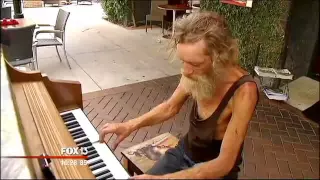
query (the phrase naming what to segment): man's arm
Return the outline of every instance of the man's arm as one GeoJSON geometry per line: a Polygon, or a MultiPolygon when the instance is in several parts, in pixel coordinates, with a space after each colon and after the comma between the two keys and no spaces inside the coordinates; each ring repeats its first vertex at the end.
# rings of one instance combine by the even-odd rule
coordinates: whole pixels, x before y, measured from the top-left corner
{"type": "Polygon", "coordinates": [[[142,127],[149,126],[160,123],[169,119],[178,113],[186,100],[187,100],[188,96],[188,94],[184,89],[180,83],[170,98],[157,106],[153,108],[153,109],[139,117],[138,117],[127,122],[127,124],[132,127],[131,128],[133,131],[138,129],[142,127]]]}
{"type": "Polygon", "coordinates": [[[186,179],[193,179],[220,178],[226,175],[230,172],[234,165],[242,144],[243,144],[247,131],[248,126],[256,105],[258,99],[256,85],[253,83],[246,83],[236,92],[233,100],[232,107],[232,111],[233,113],[224,136],[221,147],[219,156],[215,159],[204,163],[192,168],[174,173],[165,175],[160,178],[168,179],[177,179],[181,178],[186,179]]]}

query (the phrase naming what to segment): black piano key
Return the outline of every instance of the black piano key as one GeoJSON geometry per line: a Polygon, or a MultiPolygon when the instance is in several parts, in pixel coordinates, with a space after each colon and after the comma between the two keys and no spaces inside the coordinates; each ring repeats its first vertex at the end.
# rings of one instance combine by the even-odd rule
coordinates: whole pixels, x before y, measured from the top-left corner
{"type": "Polygon", "coordinates": [[[72,129],[78,127],[80,127],[79,123],[71,125],[67,125],[67,127],[68,129],[72,129]]]}
{"type": "Polygon", "coordinates": [[[65,123],[66,126],[70,125],[68,126],[75,124],[77,124],[79,122],[75,120],[74,121],[70,121],[65,123]]]}
{"type": "Polygon", "coordinates": [[[65,123],[76,120],[77,119],[71,118],[73,119],[69,118],[71,119],[63,119],[65,123]]]}
{"type": "Polygon", "coordinates": [[[67,126],[78,125],[80,124],[76,121],[75,121],[65,124],[67,126]]]}
{"type": "Polygon", "coordinates": [[[95,150],[91,150],[93,151],[89,151],[87,154],[88,156],[94,154],[98,152],[95,150]]]}
{"type": "Polygon", "coordinates": [[[104,161],[102,159],[98,159],[96,160],[89,163],[88,162],[88,166],[93,166],[102,162],[104,161]]]}
{"type": "Polygon", "coordinates": [[[87,138],[81,140],[77,142],[75,143],[77,144],[81,144],[86,142],[90,142],[91,141],[87,138]]]}
{"type": "Polygon", "coordinates": [[[90,142],[85,142],[81,144],[78,144],[78,147],[83,147],[92,146],[92,143],[90,142]]]}
{"type": "Polygon", "coordinates": [[[63,118],[73,117],[75,116],[71,113],[67,113],[60,116],[63,118]]]}
{"type": "Polygon", "coordinates": [[[111,173],[106,173],[108,174],[104,174],[102,175],[97,177],[97,176],[95,177],[99,180],[106,179],[108,178],[112,178],[113,177],[111,173]]]}
{"type": "Polygon", "coordinates": [[[91,146],[86,149],[89,151],[95,150],[96,149],[92,146],[91,146]]]}
{"type": "Polygon", "coordinates": [[[69,116],[71,117],[63,117],[61,118],[65,121],[63,122],[68,122],[74,120],[75,120],[77,119],[73,116],[69,116]]]}
{"type": "Polygon", "coordinates": [[[91,171],[93,171],[106,166],[106,164],[102,162],[103,163],[100,163],[90,167],[91,171]]]}
{"type": "Polygon", "coordinates": [[[107,169],[106,169],[102,171],[101,171],[96,174],[95,173],[95,177],[98,177],[104,174],[107,174],[111,172],[107,169]]]}
{"type": "Polygon", "coordinates": [[[68,132],[72,133],[70,134],[80,131],[84,131],[80,128],[82,127],[78,127],[68,132]]]}
{"type": "Polygon", "coordinates": [[[85,134],[85,132],[81,129],[82,130],[72,133],[71,132],[71,136],[76,136],[80,134],[85,134]]]}
{"type": "Polygon", "coordinates": [[[100,156],[96,153],[88,156],[87,157],[88,160],[95,158],[100,156]]]}
{"type": "Polygon", "coordinates": [[[73,137],[72,135],[73,139],[77,139],[83,137],[87,136],[86,135],[85,133],[82,133],[74,136],[73,137]]]}

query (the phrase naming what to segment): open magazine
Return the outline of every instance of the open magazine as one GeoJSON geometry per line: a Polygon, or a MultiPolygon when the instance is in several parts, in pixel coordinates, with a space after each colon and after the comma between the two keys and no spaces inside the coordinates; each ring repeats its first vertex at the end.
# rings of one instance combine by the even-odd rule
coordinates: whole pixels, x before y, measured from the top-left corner
{"type": "Polygon", "coordinates": [[[264,77],[277,78],[284,79],[288,79],[292,80],[293,78],[293,74],[287,69],[278,69],[270,68],[255,66],[254,69],[258,76],[264,77]]]}

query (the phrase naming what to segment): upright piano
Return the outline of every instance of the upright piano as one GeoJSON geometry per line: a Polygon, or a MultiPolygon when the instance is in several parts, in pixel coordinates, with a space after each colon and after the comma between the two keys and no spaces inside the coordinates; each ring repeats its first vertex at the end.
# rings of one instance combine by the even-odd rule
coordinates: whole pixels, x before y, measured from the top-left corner
{"type": "Polygon", "coordinates": [[[46,179],[48,177],[44,170],[49,170],[53,174],[55,179],[128,179],[129,175],[113,153],[105,143],[98,143],[99,136],[97,131],[83,112],[81,84],[75,81],[56,80],[48,78],[46,75],[36,71],[22,71],[10,65],[3,57],[1,52],[1,161],[1,178],[10,179],[46,179]],[[62,163],[62,159],[45,159],[45,162],[49,162],[49,168],[44,168],[38,159],[18,158],[4,158],[4,156],[38,156],[42,155],[55,156],[61,156],[61,149],[67,147],[85,147],[89,150],[86,165],[66,165],[62,163]]]}

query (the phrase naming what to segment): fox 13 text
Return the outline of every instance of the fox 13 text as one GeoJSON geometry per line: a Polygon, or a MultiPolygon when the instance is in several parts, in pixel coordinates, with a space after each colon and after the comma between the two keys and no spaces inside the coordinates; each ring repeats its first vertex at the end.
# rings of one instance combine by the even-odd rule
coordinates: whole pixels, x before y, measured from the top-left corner
{"type": "Polygon", "coordinates": [[[87,161],[86,158],[89,151],[88,151],[87,147],[67,147],[65,148],[61,148],[61,154],[67,157],[61,160],[60,161],[61,165],[69,166],[86,165],[87,165],[87,161]]]}

